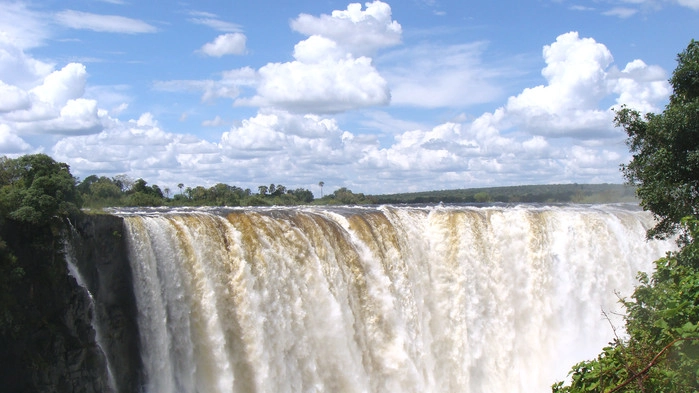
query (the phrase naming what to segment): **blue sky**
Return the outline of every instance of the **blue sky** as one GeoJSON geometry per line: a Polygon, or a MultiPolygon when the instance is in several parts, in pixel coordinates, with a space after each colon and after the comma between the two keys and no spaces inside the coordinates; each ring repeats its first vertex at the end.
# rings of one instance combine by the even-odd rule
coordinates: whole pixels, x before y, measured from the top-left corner
{"type": "Polygon", "coordinates": [[[625,104],[645,112],[661,112],[671,91],[667,81],[675,65],[675,58],[699,32],[699,0],[613,0],[579,1],[556,0],[471,2],[436,0],[353,3],[338,1],[229,1],[169,2],[118,0],[0,1],[0,154],[10,156],[42,152],[70,165],[75,176],[126,174],[176,191],[177,184],[210,186],[220,182],[252,189],[272,183],[319,192],[318,181],[324,181],[326,192],[342,187],[369,194],[520,184],[622,182],[618,165],[629,160],[623,130],[613,128],[613,108],[625,104]]]}

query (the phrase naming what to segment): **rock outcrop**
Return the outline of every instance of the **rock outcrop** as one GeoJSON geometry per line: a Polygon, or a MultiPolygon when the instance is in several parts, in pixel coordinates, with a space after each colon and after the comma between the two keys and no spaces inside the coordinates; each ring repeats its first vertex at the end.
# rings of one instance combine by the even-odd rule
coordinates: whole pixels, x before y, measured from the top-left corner
{"type": "Polygon", "coordinates": [[[95,326],[99,331],[98,341],[108,358],[108,363],[117,391],[121,393],[138,392],[141,385],[141,363],[139,353],[137,315],[131,271],[124,242],[123,229],[123,218],[102,214],[100,215],[83,215],[75,219],[71,240],[74,261],[94,301],[95,319],[95,326]]]}

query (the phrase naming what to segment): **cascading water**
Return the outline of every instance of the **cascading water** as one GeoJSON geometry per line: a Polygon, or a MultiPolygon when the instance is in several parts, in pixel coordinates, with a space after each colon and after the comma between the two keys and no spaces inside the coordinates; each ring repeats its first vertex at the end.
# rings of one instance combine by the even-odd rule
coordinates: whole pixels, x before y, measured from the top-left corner
{"type": "Polygon", "coordinates": [[[476,207],[280,208],[143,212],[123,211],[133,272],[147,392],[537,392],[548,391],[555,380],[564,378],[573,363],[595,355],[614,335],[601,310],[619,310],[616,293],[631,294],[637,271],[650,269],[652,261],[674,247],[672,242],[645,241],[645,231],[653,224],[650,215],[628,206],[607,205],[592,207],[476,207]]]}

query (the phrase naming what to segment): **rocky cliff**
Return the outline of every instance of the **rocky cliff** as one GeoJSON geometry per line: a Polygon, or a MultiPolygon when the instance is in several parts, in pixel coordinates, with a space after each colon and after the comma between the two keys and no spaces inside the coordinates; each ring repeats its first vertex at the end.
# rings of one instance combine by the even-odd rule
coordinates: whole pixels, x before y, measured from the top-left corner
{"type": "Polygon", "coordinates": [[[19,269],[15,276],[1,279],[0,319],[0,390],[10,392],[46,392],[67,393],[138,392],[141,386],[135,304],[132,291],[131,273],[124,249],[121,218],[105,215],[79,215],[64,224],[65,230],[60,230],[61,224],[44,227],[30,227],[7,221],[0,226],[1,247],[5,258],[11,258],[19,269]],[[70,274],[66,259],[78,267],[79,279],[70,274]],[[63,240],[68,240],[70,246],[65,248],[63,240]]]}
{"type": "Polygon", "coordinates": [[[140,389],[140,362],[138,338],[138,329],[136,319],[136,305],[133,292],[132,276],[124,244],[123,227],[123,218],[109,215],[84,215],[75,219],[71,240],[74,262],[94,300],[95,326],[99,331],[99,342],[108,358],[108,363],[117,391],[121,393],[136,392],[140,389]]]}

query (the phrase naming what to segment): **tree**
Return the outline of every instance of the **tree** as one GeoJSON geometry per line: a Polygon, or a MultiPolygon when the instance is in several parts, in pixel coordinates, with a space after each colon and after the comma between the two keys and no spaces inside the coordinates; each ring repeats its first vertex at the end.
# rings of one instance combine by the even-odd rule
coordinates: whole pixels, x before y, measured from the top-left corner
{"type": "Polygon", "coordinates": [[[258,187],[259,195],[263,196],[267,194],[268,190],[268,187],[263,185],[262,185],[258,187]]]}
{"type": "Polygon", "coordinates": [[[657,225],[648,232],[649,237],[665,237],[676,232],[683,217],[688,216],[698,217],[699,211],[699,41],[692,40],[686,50],[678,55],[678,64],[670,80],[673,90],[669,103],[662,114],[649,113],[643,116],[637,111],[624,107],[617,112],[615,120],[616,125],[624,128],[629,137],[627,143],[633,155],[631,162],[622,166],[623,174],[630,184],[635,185],[643,208],[652,212],[658,220],[657,225]]]}
{"type": "Polygon", "coordinates": [[[553,385],[553,391],[560,393],[597,392],[699,392],[699,279],[699,103],[699,42],[692,40],[686,50],[678,55],[678,64],[670,81],[673,91],[668,104],[662,114],[647,114],[643,117],[636,111],[624,107],[616,113],[616,125],[624,128],[629,136],[627,143],[634,157],[629,164],[622,166],[623,174],[630,183],[636,186],[642,206],[653,213],[657,219],[657,225],[648,232],[649,237],[665,237],[680,232],[680,250],[656,261],[655,270],[650,277],[643,273],[639,274],[640,285],[636,288],[630,300],[624,299],[627,338],[616,338],[596,359],[580,362],[572,368],[570,385],[560,382],[553,385]]]}
{"type": "Polygon", "coordinates": [[[16,159],[0,158],[0,210],[0,214],[12,220],[33,225],[44,225],[56,217],[65,216],[77,210],[81,204],[76,189],[76,179],[70,174],[68,165],[54,161],[51,157],[44,154],[36,154],[23,156],[16,159]]]}
{"type": "Polygon", "coordinates": [[[182,191],[184,187],[184,184],[183,183],[179,183],[177,186],[180,190],[180,194],[182,194],[182,191]]]}
{"type": "Polygon", "coordinates": [[[125,200],[126,205],[133,206],[158,206],[162,205],[164,196],[158,185],[148,186],[146,181],[140,178],[134,182],[131,188],[131,193],[125,200]]]}
{"type": "Polygon", "coordinates": [[[121,175],[117,175],[112,179],[115,185],[116,184],[117,185],[121,188],[122,192],[127,192],[131,190],[133,186],[134,182],[132,178],[125,174],[119,174],[121,175]]]}

